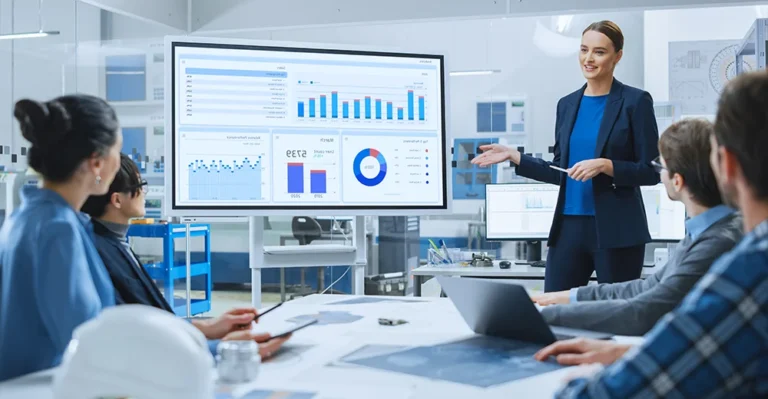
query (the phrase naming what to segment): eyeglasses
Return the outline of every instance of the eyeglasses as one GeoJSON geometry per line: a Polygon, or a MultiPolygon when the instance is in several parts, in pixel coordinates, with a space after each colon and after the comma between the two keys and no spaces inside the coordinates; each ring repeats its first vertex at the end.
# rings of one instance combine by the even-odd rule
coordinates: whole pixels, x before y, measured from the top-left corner
{"type": "Polygon", "coordinates": [[[146,180],[142,180],[139,184],[131,186],[130,186],[125,190],[128,192],[136,192],[140,191],[145,194],[148,193],[148,183],[146,180]]]}
{"type": "Polygon", "coordinates": [[[662,171],[667,170],[667,168],[663,166],[661,162],[660,157],[658,157],[651,161],[651,165],[653,166],[656,173],[662,173],[662,171]]]}

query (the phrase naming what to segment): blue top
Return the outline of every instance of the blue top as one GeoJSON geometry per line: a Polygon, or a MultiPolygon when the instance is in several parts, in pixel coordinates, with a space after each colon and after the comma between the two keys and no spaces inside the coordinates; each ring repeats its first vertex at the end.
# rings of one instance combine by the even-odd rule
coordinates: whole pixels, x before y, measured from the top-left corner
{"type": "MultiPolygon", "coordinates": [[[[578,162],[594,158],[598,135],[603,116],[608,95],[601,96],[583,96],[578,111],[577,117],[570,137],[568,167],[572,167],[578,162]]],[[[580,182],[569,178],[565,184],[565,200],[564,215],[583,215],[594,216],[595,210],[594,197],[591,179],[585,182],[580,182]]]]}
{"type": "Polygon", "coordinates": [[[114,291],[106,270],[93,243],[89,219],[75,210],[59,195],[53,191],[27,186],[22,190],[22,204],[5,222],[0,230],[0,338],[0,381],[53,367],[58,365],[76,327],[94,317],[104,308],[114,305],[114,291]]]}
{"type": "Polygon", "coordinates": [[[685,223],[687,234],[692,240],[696,240],[699,236],[711,226],[725,217],[730,216],[735,210],[725,205],[718,205],[694,217],[687,219],[685,223]]]}
{"type": "MultiPolygon", "coordinates": [[[[724,218],[732,214],[735,210],[725,205],[718,205],[696,216],[689,218],[685,222],[687,233],[690,237],[691,240],[695,240],[710,227],[724,218]]],[[[570,299],[570,303],[577,303],[578,301],[577,292],[579,287],[571,288],[569,295],[570,299]]]]}
{"type": "Polygon", "coordinates": [[[645,337],[644,343],[626,353],[624,357],[592,378],[580,378],[572,381],[555,397],[560,398],[627,398],[632,397],[655,398],[737,398],[768,397],[768,307],[768,219],[760,224],[731,251],[720,257],[675,310],[665,315],[645,337]]]}

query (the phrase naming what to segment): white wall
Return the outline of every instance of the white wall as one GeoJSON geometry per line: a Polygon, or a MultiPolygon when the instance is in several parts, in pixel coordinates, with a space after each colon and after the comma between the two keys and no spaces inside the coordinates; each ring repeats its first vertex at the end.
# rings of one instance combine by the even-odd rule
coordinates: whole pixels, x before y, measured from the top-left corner
{"type": "Polygon", "coordinates": [[[768,1],[765,6],[752,6],[674,10],[645,11],[645,42],[644,56],[645,72],[645,87],[657,101],[669,101],[669,67],[668,46],[670,42],[679,41],[728,40],[741,40],[757,17],[768,17],[768,1]]]}
{"type": "Polygon", "coordinates": [[[105,35],[104,40],[124,40],[147,39],[160,39],[167,35],[174,35],[185,34],[185,32],[162,25],[150,23],[134,19],[123,15],[105,12],[105,24],[109,26],[105,30],[105,35]]]}
{"type": "MultiPolygon", "coordinates": [[[[46,30],[58,30],[62,34],[45,38],[0,41],[0,109],[7,110],[0,113],[0,145],[13,145],[13,152],[19,155],[21,147],[27,145],[22,138],[12,114],[13,105],[18,99],[27,98],[46,100],[62,94],[78,91],[96,94],[97,74],[88,73],[88,67],[84,65],[82,70],[77,70],[76,44],[80,41],[98,41],[100,37],[100,21],[98,9],[75,0],[50,0],[44,2],[43,15],[46,30]]],[[[0,0],[0,32],[4,33],[38,31],[38,5],[37,1],[0,0]]],[[[11,158],[5,155],[0,156],[0,164],[9,166],[11,158]]],[[[26,168],[26,160],[20,156],[18,162],[22,168],[26,168]]]]}

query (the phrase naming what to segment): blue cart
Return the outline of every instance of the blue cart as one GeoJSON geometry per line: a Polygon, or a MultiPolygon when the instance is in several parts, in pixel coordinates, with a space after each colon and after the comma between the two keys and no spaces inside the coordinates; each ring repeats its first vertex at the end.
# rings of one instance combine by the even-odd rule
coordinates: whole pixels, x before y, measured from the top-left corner
{"type": "MultiPolygon", "coordinates": [[[[162,282],[165,300],[173,307],[175,313],[180,316],[187,316],[186,298],[174,298],[174,282],[179,279],[186,279],[186,258],[180,261],[175,261],[174,239],[186,239],[186,224],[133,224],[128,231],[128,237],[157,238],[163,238],[163,261],[143,265],[152,279],[162,282]]],[[[192,299],[190,315],[195,315],[211,311],[212,284],[211,271],[211,255],[210,224],[191,224],[190,229],[190,238],[204,237],[205,243],[204,260],[196,259],[191,265],[191,276],[205,276],[205,299],[192,299]]]]}

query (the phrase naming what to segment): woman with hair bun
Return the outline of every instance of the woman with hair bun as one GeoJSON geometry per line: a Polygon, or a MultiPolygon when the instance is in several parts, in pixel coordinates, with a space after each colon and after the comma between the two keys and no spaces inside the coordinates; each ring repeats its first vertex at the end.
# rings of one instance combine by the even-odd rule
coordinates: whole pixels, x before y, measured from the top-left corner
{"type": "Polygon", "coordinates": [[[0,230],[0,352],[0,381],[57,366],[76,326],[99,314],[102,309],[114,305],[114,291],[108,274],[93,243],[89,219],[78,212],[89,196],[105,194],[120,166],[121,133],[115,112],[103,99],[85,95],[68,95],[43,103],[25,99],[17,102],[14,111],[23,135],[31,144],[28,155],[28,165],[42,176],[42,187],[25,187],[22,192],[22,204],[5,222],[0,230]]]}

